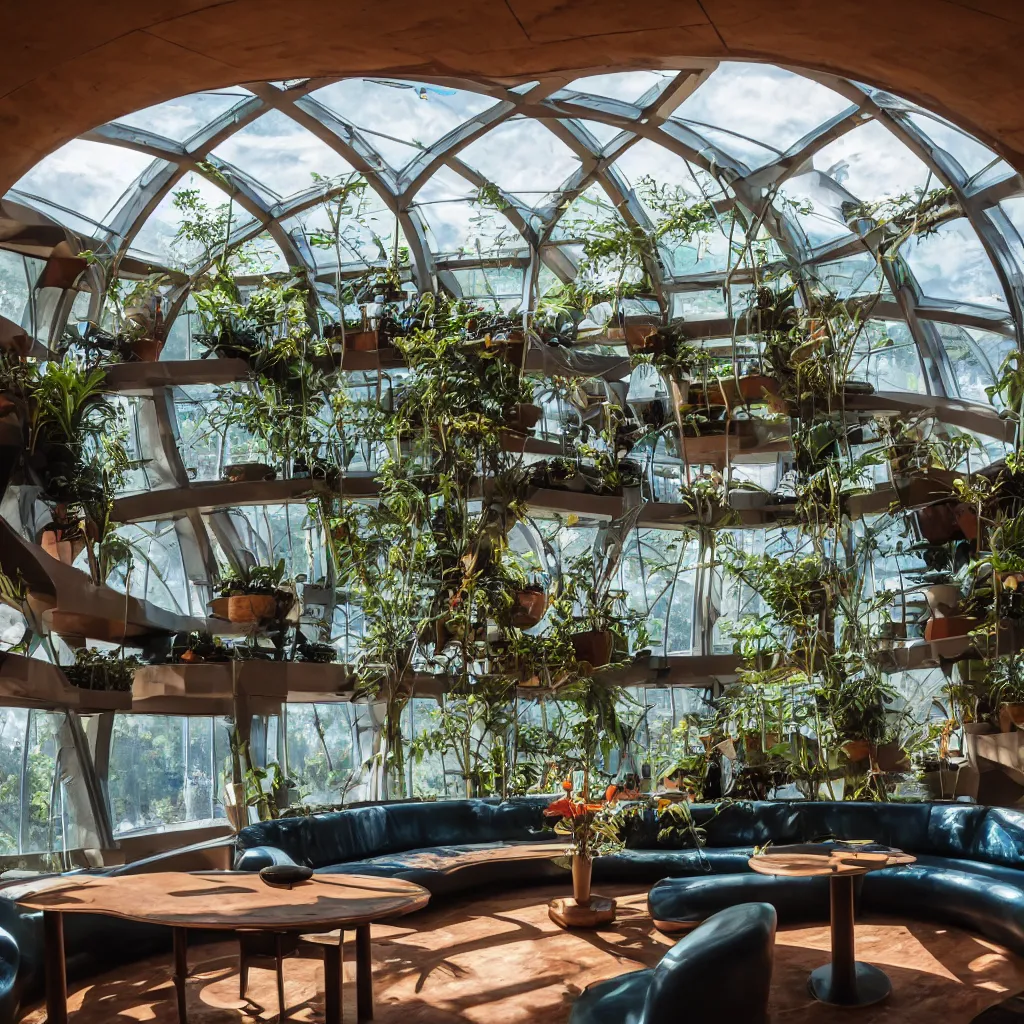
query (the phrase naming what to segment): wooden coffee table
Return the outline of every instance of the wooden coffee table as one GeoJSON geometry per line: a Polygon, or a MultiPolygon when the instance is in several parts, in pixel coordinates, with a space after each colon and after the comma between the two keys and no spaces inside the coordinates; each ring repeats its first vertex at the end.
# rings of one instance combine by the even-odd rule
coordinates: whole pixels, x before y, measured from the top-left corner
{"type": "MultiPolygon", "coordinates": [[[[278,934],[355,930],[358,1021],[373,1019],[370,924],[407,914],[426,906],[431,895],[425,888],[403,880],[369,876],[322,874],[288,888],[269,886],[252,872],[221,872],[199,873],[164,872],[121,876],[61,876],[5,889],[4,895],[31,909],[43,911],[48,1024],[67,1024],[66,970],[63,939],[63,914],[87,912],[171,927],[174,947],[174,977],[179,1023],[186,1024],[187,933],[189,928],[237,931],[261,931],[278,934]]],[[[325,945],[325,1014],[327,1024],[341,1023],[341,942],[325,945]]]]}
{"type": "Polygon", "coordinates": [[[749,859],[749,865],[756,872],[768,875],[793,877],[826,876],[830,877],[830,899],[832,962],[813,971],[807,982],[812,995],[820,1001],[837,1006],[864,1006],[879,1002],[890,994],[891,984],[887,975],[875,966],[855,961],[854,878],[873,870],[914,863],[916,858],[899,850],[874,844],[846,844],[835,842],[774,847],[749,859]]]}

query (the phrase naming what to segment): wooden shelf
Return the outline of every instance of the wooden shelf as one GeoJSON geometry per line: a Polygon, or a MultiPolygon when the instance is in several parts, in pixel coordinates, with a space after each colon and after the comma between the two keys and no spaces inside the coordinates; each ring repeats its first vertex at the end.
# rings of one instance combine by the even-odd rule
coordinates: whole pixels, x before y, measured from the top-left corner
{"type": "Polygon", "coordinates": [[[127,709],[131,707],[131,692],[89,690],[71,685],[59,667],[40,660],[13,654],[0,654],[0,704],[9,707],[40,708],[56,710],[73,710],[83,714],[127,709]]]}
{"type": "Polygon", "coordinates": [[[106,386],[109,390],[124,394],[145,393],[157,388],[170,386],[219,385],[246,379],[250,371],[247,363],[241,359],[204,359],[117,363],[105,365],[106,386]]]}

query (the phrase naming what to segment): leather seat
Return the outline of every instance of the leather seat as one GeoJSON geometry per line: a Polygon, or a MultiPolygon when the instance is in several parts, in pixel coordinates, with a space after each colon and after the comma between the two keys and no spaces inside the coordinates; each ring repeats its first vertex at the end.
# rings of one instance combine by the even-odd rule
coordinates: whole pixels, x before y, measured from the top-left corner
{"type": "Polygon", "coordinates": [[[19,991],[17,985],[17,978],[20,959],[19,948],[12,936],[0,928],[0,1024],[13,1024],[17,1017],[19,1005],[19,991]]]}
{"type": "Polygon", "coordinates": [[[682,1021],[715,1021],[765,1024],[774,955],[776,911],[766,903],[746,903],[720,911],[674,945],[657,966],[587,987],[573,1006],[568,1024],[678,1024],[682,1021]]]}

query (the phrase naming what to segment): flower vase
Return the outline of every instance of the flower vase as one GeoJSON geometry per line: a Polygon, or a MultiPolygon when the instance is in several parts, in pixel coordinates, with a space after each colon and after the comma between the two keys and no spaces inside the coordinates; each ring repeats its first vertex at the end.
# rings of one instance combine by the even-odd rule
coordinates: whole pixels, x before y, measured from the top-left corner
{"type": "Polygon", "coordinates": [[[572,858],[572,869],[573,895],[575,902],[578,906],[589,906],[591,897],[591,883],[593,862],[590,857],[575,853],[572,858]]]}

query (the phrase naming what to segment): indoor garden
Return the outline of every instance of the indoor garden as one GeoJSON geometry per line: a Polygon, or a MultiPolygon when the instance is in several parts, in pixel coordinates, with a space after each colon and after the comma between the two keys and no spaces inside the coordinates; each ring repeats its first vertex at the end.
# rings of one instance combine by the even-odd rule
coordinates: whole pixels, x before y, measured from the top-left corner
{"type": "Polygon", "coordinates": [[[1024,397],[1020,351],[1024,189],[1008,163],[942,118],[870,86],[761,65],[707,63],[694,69],[595,74],[551,91],[543,83],[359,78],[265,82],[186,96],[100,126],[48,156],[6,194],[5,213],[22,226],[0,243],[0,642],[0,852],[6,864],[81,866],[84,851],[156,830],[224,827],[374,801],[569,793],[564,828],[584,853],[627,841],[639,822],[624,811],[575,824],[572,810],[623,793],[652,802],[661,830],[684,846],[697,840],[686,805],[754,800],[917,801],[966,798],[1012,807],[1024,790],[1024,397]]]}

